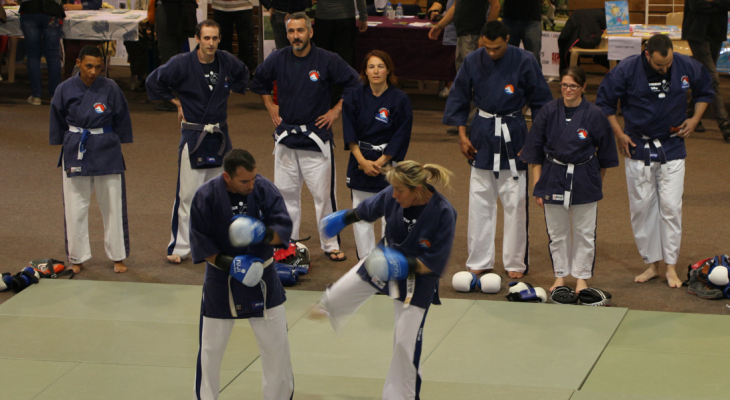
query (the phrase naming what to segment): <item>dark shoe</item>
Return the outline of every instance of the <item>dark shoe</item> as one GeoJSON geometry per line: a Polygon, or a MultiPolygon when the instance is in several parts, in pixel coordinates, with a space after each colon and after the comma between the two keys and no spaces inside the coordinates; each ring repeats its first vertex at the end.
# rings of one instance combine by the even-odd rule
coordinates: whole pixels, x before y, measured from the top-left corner
{"type": "Polygon", "coordinates": [[[695,130],[693,131],[700,133],[704,133],[706,130],[704,126],[703,126],[701,121],[700,121],[695,128],[695,130]]]}
{"type": "Polygon", "coordinates": [[[725,121],[720,127],[721,132],[724,139],[724,140],[728,141],[726,140],[730,139],[730,121],[725,121]]]}
{"type": "Polygon", "coordinates": [[[706,283],[701,282],[698,277],[699,270],[692,270],[690,273],[690,279],[688,283],[688,293],[696,295],[701,298],[706,299],[718,299],[723,297],[723,293],[722,290],[716,288],[706,283]]]}
{"type": "Polygon", "coordinates": [[[169,101],[165,100],[156,105],[155,108],[156,110],[161,111],[177,112],[178,110],[176,105],[169,101]]]}

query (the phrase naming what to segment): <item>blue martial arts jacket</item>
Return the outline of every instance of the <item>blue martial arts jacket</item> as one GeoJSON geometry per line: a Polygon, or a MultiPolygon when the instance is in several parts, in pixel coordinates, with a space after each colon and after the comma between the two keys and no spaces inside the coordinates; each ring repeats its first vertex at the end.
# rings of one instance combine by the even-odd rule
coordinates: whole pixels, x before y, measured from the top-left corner
{"type": "Polygon", "coordinates": [[[177,97],[181,103],[186,122],[197,124],[220,124],[221,133],[207,134],[196,151],[194,151],[203,131],[190,129],[181,129],[182,136],[179,145],[179,155],[187,144],[192,169],[214,168],[222,165],[222,157],[233,148],[228,134],[227,117],[227,101],[231,91],[244,95],[249,81],[249,72],[247,67],[236,57],[226,51],[217,50],[216,55],[219,65],[219,75],[217,84],[212,92],[206,82],[201,64],[198,58],[197,47],[190,52],[174,56],[169,61],[152,72],[145,81],[149,100],[171,100],[177,97]],[[220,150],[224,145],[224,151],[220,150]]]}
{"type": "Polygon", "coordinates": [[[563,196],[569,184],[566,180],[567,166],[562,164],[573,163],[574,167],[571,204],[588,204],[602,199],[602,180],[600,174],[601,168],[617,167],[619,163],[613,132],[609,122],[601,110],[584,98],[573,115],[570,123],[566,124],[565,108],[563,98],[559,98],[547,104],[534,120],[525,142],[520,158],[526,163],[543,165],[541,175],[534,189],[533,196],[540,197],[548,204],[563,204],[563,196]]]}
{"type": "MultiPolygon", "coordinates": [[[[355,211],[361,220],[372,222],[384,217],[387,224],[384,238],[380,241],[379,245],[387,245],[405,254],[415,257],[434,273],[416,275],[414,292],[411,305],[426,309],[435,301],[438,303],[438,287],[439,279],[447,266],[455,235],[456,211],[444,196],[429,187],[433,191],[433,195],[421,215],[428,218],[419,217],[409,233],[403,222],[403,209],[393,197],[393,187],[389,186],[378,194],[367,199],[358,205],[355,211]]],[[[383,293],[389,294],[388,284],[372,279],[363,265],[357,270],[361,278],[383,293]]],[[[407,291],[407,280],[398,281],[399,291],[399,300],[404,301],[407,291]]]]}
{"type": "Polygon", "coordinates": [[[59,168],[63,164],[68,177],[120,174],[126,171],[121,149],[121,143],[132,143],[133,139],[131,121],[127,101],[121,90],[113,80],[99,76],[89,88],[77,75],[59,84],[51,104],[50,117],[49,142],[52,145],[62,145],[61,154],[58,163],[59,168]]]}
{"type": "MultiPolygon", "coordinates": [[[[372,91],[369,85],[360,85],[350,92],[344,99],[342,108],[343,132],[345,149],[349,150],[349,143],[358,143],[362,154],[365,159],[373,161],[379,159],[383,154],[393,156],[391,160],[396,162],[404,160],[409,146],[413,119],[413,114],[410,100],[406,94],[398,88],[390,86],[378,97],[373,96],[372,91]]],[[[352,189],[375,193],[379,192],[389,185],[382,174],[376,177],[367,176],[363,171],[358,169],[359,165],[354,155],[350,154],[347,172],[347,186],[352,189]]]]}
{"type": "MultiPolygon", "coordinates": [[[[531,107],[533,119],[539,115],[541,108],[554,98],[544,78],[540,66],[532,53],[509,45],[508,49],[496,65],[484,48],[479,48],[466,56],[451,88],[444,113],[443,124],[453,126],[466,126],[471,102],[479,109],[489,113],[502,116],[513,114],[501,120],[508,125],[513,147],[508,153],[504,136],[500,141],[501,151],[500,170],[509,170],[509,160],[505,155],[511,153],[516,155],[523,145],[528,130],[521,110],[527,103],[531,107]]],[[[492,169],[497,139],[494,134],[495,128],[495,118],[483,118],[477,114],[474,118],[470,130],[470,141],[477,151],[471,164],[478,169],[492,169]]],[[[527,165],[517,160],[517,170],[525,170],[527,165]]]]}
{"type": "Polygon", "coordinates": [[[331,86],[335,84],[344,87],[343,97],[359,84],[359,74],[336,54],[319,48],[310,42],[311,50],[305,57],[296,57],[290,46],[273,52],[257,69],[250,90],[260,95],[271,95],[275,80],[277,87],[279,112],[282,122],[275,130],[274,135],[275,139],[285,131],[290,131],[303,125],[308,128],[304,133],[297,129],[297,133],[288,135],[279,142],[291,149],[321,151],[320,146],[307,136],[315,133],[322,142],[333,141],[332,129],[318,129],[314,123],[316,119],[330,110],[331,94],[331,86]]]}
{"type": "MultiPolygon", "coordinates": [[[[617,101],[620,101],[625,123],[624,131],[637,146],[629,148],[633,159],[644,160],[645,142],[642,136],[660,140],[668,161],[686,158],[684,139],[671,134],[670,129],[681,125],[686,118],[686,92],[690,89],[695,102],[713,103],[714,93],[711,87],[712,81],[708,71],[698,62],[690,57],[675,52],[673,56],[670,91],[664,99],[660,99],[650,89],[641,58],[644,54],[632,56],[623,60],[604,77],[597,94],[596,104],[607,115],[616,115],[617,101]]],[[[650,148],[652,161],[659,161],[656,151],[650,148]]]]}
{"type": "MultiPolygon", "coordinates": [[[[195,194],[190,211],[190,234],[192,258],[194,263],[204,262],[206,258],[219,253],[235,256],[242,255],[252,255],[265,261],[273,256],[274,250],[271,245],[260,244],[242,248],[236,247],[230,244],[228,230],[233,214],[224,178],[220,175],[202,185],[195,194]]],[[[284,243],[288,243],[293,227],[283,199],[273,182],[257,174],[253,190],[247,197],[247,215],[261,220],[266,226],[274,229],[284,243]]],[[[266,284],[265,302],[263,289],[259,287],[248,287],[235,280],[230,279],[230,292],[239,318],[262,317],[264,308],[272,308],[285,303],[285,293],[273,264],[264,269],[262,280],[266,284]]],[[[205,317],[228,319],[233,318],[229,303],[229,273],[219,269],[206,263],[205,281],[203,287],[203,298],[202,313],[205,317]]]]}

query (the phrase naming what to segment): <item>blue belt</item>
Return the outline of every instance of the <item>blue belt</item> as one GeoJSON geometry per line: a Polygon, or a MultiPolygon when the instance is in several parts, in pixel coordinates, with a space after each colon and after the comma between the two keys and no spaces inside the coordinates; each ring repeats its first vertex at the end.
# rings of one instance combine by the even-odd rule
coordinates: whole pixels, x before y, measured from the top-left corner
{"type": "Polygon", "coordinates": [[[73,126],[69,126],[69,132],[80,133],[82,134],[79,144],[77,159],[82,161],[83,156],[86,151],[86,144],[91,134],[96,134],[109,133],[113,131],[111,126],[105,126],[101,128],[86,129],[73,126]]]}

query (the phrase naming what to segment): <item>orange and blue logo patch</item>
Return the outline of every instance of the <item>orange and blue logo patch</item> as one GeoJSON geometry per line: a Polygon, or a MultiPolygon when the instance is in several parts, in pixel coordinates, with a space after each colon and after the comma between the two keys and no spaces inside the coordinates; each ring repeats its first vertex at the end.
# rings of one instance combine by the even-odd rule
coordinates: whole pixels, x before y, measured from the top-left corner
{"type": "Polygon", "coordinates": [[[314,70],[309,72],[309,77],[311,81],[315,82],[319,80],[320,76],[318,71],[314,70]]]}
{"type": "Polygon", "coordinates": [[[681,81],[681,88],[684,89],[688,89],[690,86],[690,82],[688,76],[684,75],[686,76],[682,76],[681,81]]]}
{"type": "Polygon", "coordinates": [[[511,84],[507,84],[504,89],[505,93],[510,94],[514,94],[514,88],[511,84]]]}
{"type": "Polygon", "coordinates": [[[105,112],[105,105],[102,103],[97,103],[93,105],[95,112],[101,114],[105,112]]]}
{"type": "Polygon", "coordinates": [[[584,129],[579,129],[578,132],[578,137],[583,140],[584,139],[586,139],[588,135],[588,132],[584,129]]]}
{"type": "Polygon", "coordinates": [[[429,240],[425,239],[421,239],[419,242],[419,246],[423,249],[429,249],[431,246],[431,244],[429,240]]]}
{"type": "Polygon", "coordinates": [[[380,121],[387,123],[388,122],[389,114],[389,110],[386,108],[380,108],[375,118],[380,121]]]}

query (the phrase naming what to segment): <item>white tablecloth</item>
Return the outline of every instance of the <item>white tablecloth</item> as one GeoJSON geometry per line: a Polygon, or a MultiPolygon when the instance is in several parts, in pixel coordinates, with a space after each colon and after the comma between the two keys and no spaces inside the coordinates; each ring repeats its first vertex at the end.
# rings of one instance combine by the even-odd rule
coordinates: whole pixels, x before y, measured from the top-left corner
{"type": "MultiPolygon", "coordinates": [[[[96,11],[80,10],[78,11],[67,11],[63,26],[63,35],[64,39],[105,41],[113,40],[138,41],[138,34],[139,24],[147,15],[147,11],[131,10],[123,14],[113,14],[109,11],[96,11]],[[89,15],[85,18],[78,18],[84,15],[89,15]]],[[[23,36],[17,10],[11,9],[6,9],[8,16],[8,22],[0,25],[0,35],[17,36],[23,36]]]]}

